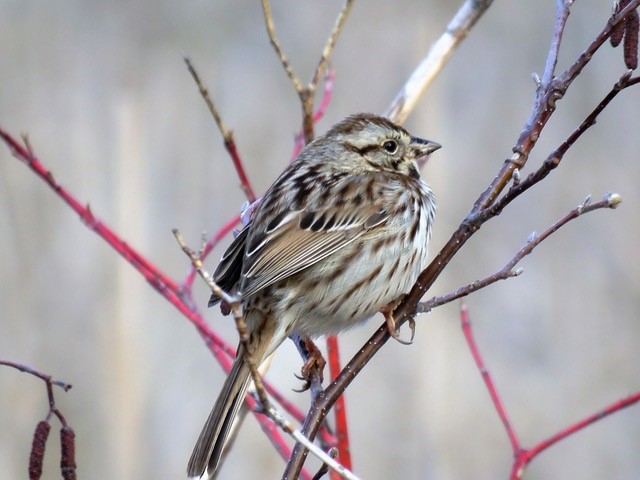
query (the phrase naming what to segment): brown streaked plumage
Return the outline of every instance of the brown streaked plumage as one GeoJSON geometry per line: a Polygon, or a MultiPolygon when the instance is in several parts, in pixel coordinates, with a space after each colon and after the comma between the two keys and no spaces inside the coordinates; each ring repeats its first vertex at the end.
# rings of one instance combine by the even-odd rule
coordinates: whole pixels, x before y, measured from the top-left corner
{"type": "MultiPolygon", "coordinates": [[[[389,305],[408,291],[427,264],[427,249],[435,208],[435,200],[429,187],[420,179],[417,162],[439,148],[438,144],[412,136],[403,128],[382,117],[369,114],[359,114],[348,117],[308,145],[267,191],[250,222],[229,246],[214,274],[214,280],[226,291],[239,294],[250,337],[249,347],[255,359],[264,360],[293,332],[305,337],[314,337],[342,332],[382,310],[393,333],[397,338],[389,305]]],[[[188,467],[189,477],[213,475],[219,466],[223,448],[250,382],[250,373],[241,347],[232,369],[194,448],[188,467]]],[[[214,305],[221,300],[214,294],[208,305],[214,305]]]]}

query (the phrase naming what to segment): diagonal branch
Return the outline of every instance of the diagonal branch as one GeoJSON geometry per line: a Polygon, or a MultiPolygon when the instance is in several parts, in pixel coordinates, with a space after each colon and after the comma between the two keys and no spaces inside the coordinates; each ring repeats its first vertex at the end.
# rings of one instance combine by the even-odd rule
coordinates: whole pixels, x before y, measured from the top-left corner
{"type": "Polygon", "coordinates": [[[601,201],[591,204],[589,196],[579,205],[539,235],[534,232],[524,245],[503,268],[494,274],[457,289],[445,295],[434,297],[418,304],[417,313],[427,313],[433,309],[468,295],[499,281],[520,275],[524,271],[520,268],[515,270],[516,265],[527,256],[542,242],[566,224],[582,215],[600,209],[607,208],[616,209],[622,201],[620,195],[614,193],[610,193],[605,195],[601,201]]]}
{"type": "MultiPolygon", "coordinates": [[[[396,325],[400,326],[415,314],[419,300],[432,285],[453,257],[488,218],[483,218],[483,214],[490,206],[514,177],[514,172],[524,166],[542,130],[555,110],[556,101],[560,99],[577,74],[589,63],[593,54],[611,34],[612,28],[633,5],[635,9],[640,4],[640,0],[632,0],[628,6],[609,20],[604,28],[592,42],[578,59],[559,79],[555,78],[546,85],[541,84],[538,88],[531,114],[520,134],[511,158],[507,159],[498,173],[487,189],[479,196],[470,212],[426,269],[422,272],[413,288],[393,312],[396,325]]],[[[310,438],[314,438],[328,411],[361,370],[390,338],[387,327],[382,325],[344,368],[339,376],[328,386],[309,413],[302,430],[310,438]]],[[[300,445],[296,445],[284,475],[283,479],[293,479],[301,469],[307,454],[300,445]]],[[[561,16],[562,20],[556,22],[553,36],[559,40],[561,36],[556,30],[563,27],[567,16],[561,16]]],[[[549,58],[553,58],[556,47],[553,46],[549,58]]],[[[568,6],[570,2],[565,2],[563,6],[568,6]]]]}
{"type": "Polygon", "coordinates": [[[401,89],[384,114],[388,118],[399,124],[403,124],[426,89],[440,72],[454,52],[477,22],[492,4],[494,0],[466,0],[446,27],[445,31],[430,48],[426,55],[401,89]]]}
{"type": "Polygon", "coordinates": [[[296,75],[277,38],[270,7],[268,0],[262,0],[262,5],[266,27],[270,42],[276,53],[300,100],[303,115],[302,126],[305,142],[308,143],[314,139],[314,125],[315,121],[313,111],[315,95],[319,82],[321,76],[325,69],[338,37],[343,28],[344,24],[353,4],[353,0],[346,0],[342,8],[337,17],[331,32],[323,49],[320,60],[309,84],[304,88],[296,75]]]}
{"type": "Polygon", "coordinates": [[[309,92],[315,92],[317,88],[320,79],[327,65],[330,56],[335,46],[338,37],[342,29],[348,15],[353,5],[354,0],[346,0],[346,1],[338,15],[324,47],[318,65],[308,86],[309,92]]]}
{"type": "Polygon", "coordinates": [[[276,35],[272,14],[268,0],[262,0],[262,5],[266,27],[270,42],[284,69],[294,88],[299,95],[303,89],[302,84],[296,75],[287,57],[284,52],[276,35]]]}
{"type": "Polygon", "coordinates": [[[231,158],[237,173],[240,180],[240,185],[247,198],[250,203],[254,202],[256,198],[255,194],[246,174],[243,163],[238,153],[232,131],[228,130],[221,117],[211,98],[207,88],[203,83],[198,73],[190,59],[184,55],[184,60],[190,73],[199,89],[200,93],[208,107],[223,137],[224,145],[231,158]]]}
{"type": "Polygon", "coordinates": [[[631,78],[632,71],[628,71],[620,77],[619,81],[613,86],[611,90],[596,107],[562,144],[553,151],[536,171],[528,175],[526,179],[521,182],[514,182],[510,189],[489,208],[485,209],[478,217],[484,220],[497,215],[514,199],[521,194],[544,179],[552,171],[559,166],[566,153],[585,132],[591,127],[596,124],[597,117],[622,90],[640,83],[640,77],[631,78]]]}
{"type": "Polygon", "coordinates": [[[513,452],[517,452],[521,450],[520,442],[511,422],[490,373],[485,364],[479,349],[475,341],[467,308],[463,301],[460,307],[460,315],[461,327],[473,358],[486,386],[498,415],[501,420],[509,438],[513,452]]]}

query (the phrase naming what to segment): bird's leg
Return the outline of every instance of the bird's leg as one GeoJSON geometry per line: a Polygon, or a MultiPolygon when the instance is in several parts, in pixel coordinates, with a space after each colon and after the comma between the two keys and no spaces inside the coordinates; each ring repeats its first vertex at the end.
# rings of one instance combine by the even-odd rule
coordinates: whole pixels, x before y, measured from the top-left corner
{"type": "Polygon", "coordinates": [[[295,333],[290,335],[305,362],[301,370],[301,376],[296,375],[299,379],[304,380],[304,385],[296,392],[303,392],[311,388],[314,391],[321,391],[321,386],[323,379],[323,372],[326,362],[317,346],[313,343],[309,337],[300,335],[295,333]]]}
{"type": "Polygon", "coordinates": [[[308,353],[308,357],[304,365],[302,366],[301,371],[302,377],[309,381],[315,372],[319,374],[321,384],[323,380],[323,373],[326,361],[323,357],[321,352],[309,337],[303,338],[308,353]]]}
{"type": "Polygon", "coordinates": [[[406,345],[412,344],[415,336],[415,320],[411,317],[407,320],[411,331],[411,337],[409,341],[401,340],[399,332],[396,328],[395,320],[393,316],[393,312],[398,305],[403,301],[404,295],[381,308],[380,311],[384,316],[389,334],[393,338],[400,343],[406,345]]]}

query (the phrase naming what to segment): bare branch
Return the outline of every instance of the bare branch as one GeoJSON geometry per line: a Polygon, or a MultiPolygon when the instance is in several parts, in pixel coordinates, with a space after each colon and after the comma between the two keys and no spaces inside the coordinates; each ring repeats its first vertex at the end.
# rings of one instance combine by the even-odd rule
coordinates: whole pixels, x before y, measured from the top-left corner
{"type": "Polygon", "coordinates": [[[492,400],[494,406],[504,426],[510,441],[513,451],[516,452],[520,450],[520,442],[509,418],[505,407],[496,388],[490,373],[485,364],[479,349],[475,341],[467,308],[463,301],[460,307],[460,315],[461,327],[466,340],[477,367],[480,372],[492,400]]]}
{"type": "Polygon", "coordinates": [[[275,34],[275,29],[268,0],[262,0],[265,22],[270,42],[274,49],[294,87],[300,100],[303,115],[302,126],[305,142],[308,143],[314,139],[314,123],[316,120],[313,113],[313,108],[315,95],[319,80],[326,67],[328,60],[353,4],[353,0],[347,0],[339,13],[333,28],[329,35],[327,42],[321,54],[321,58],[310,83],[304,88],[295,74],[275,34]]]}
{"type": "Polygon", "coordinates": [[[478,219],[485,220],[499,214],[511,201],[524,192],[541,181],[553,170],[560,164],[566,153],[585,132],[595,124],[599,115],[620,92],[626,88],[636,85],[640,82],[640,77],[631,78],[631,70],[622,75],[618,82],[613,86],[611,90],[596,107],[562,144],[553,151],[536,171],[528,175],[524,181],[520,182],[514,182],[510,189],[490,207],[486,209],[478,215],[478,219]]]}
{"type": "Polygon", "coordinates": [[[332,30],[329,36],[326,44],[322,52],[320,60],[311,81],[308,86],[308,88],[311,92],[315,92],[321,77],[327,65],[330,56],[348,15],[352,7],[354,0],[347,0],[339,13],[332,30]]]}
{"type": "Polygon", "coordinates": [[[300,94],[303,90],[302,84],[297,77],[277,38],[274,24],[269,3],[268,0],[262,0],[262,4],[265,22],[270,42],[276,53],[286,73],[293,85],[297,93],[300,94]]]}
{"type": "Polygon", "coordinates": [[[211,98],[207,88],[202,81],[198,73],[189,57],[183,54],[183,58],[188,70],[196,84],[202,97],[203,98],[221,133],[225,140],[230,137],[230,132],[226,127],[220,115],[211,98]]]}
{"type": "Polygon", "coordinates": [[[397,95],[384,115],[399,124],[403,124],[408,116],[414,108],[417,102],[426,89],[440,72],[458,46],[466,37],[475,24],[491,5],[494,0],[466,0],[447,26],[445,31],[431,47],[428,52],[397,95]]]}
{"type": "MultiPolygon", "coordinates": [[[[173,229],[174,235],[183,251],[190,259],[197,272],[213,292],[229,305],[232,314],[235,320],[241,343],[244,348],[247,362],[251,372],[251,376],[262,408],[265,412],[269,410],[270,404],[261,376],[258,370],[259,365],[257,365],[249,347],[249,336],[240,307],[240,298],[234,295],[231,295],[224,291],[214,282],[212,277],[203,267],[201,258],[203,253],[199,254],[187,246],[182,235],[177,229],[173,229]]],[[[201,250],[204,251],[205,245],[204,243],[201,250]]]]}
{"type": "Polygon", "coordinates": [[[417,313],[426,313],[437,307],[466,296],[499,281],[520,275],[524,270],[515,268],[517,264],[534,250],[537,246],[563,226],[582,215],[595,210],[606,208],[615,209],[622,201],[620,195],[612,192],[604,196],[602,200],[591,205],[589,196],[583,202],[546,230],[540,235],[533,233],[526,243],[501,270],[491,275],[441,296],[434,297],[425,302],[418,304],[417,313]]]}
{"type": "Polygon", "coordinates": [[[547,58],[545,69],[539,87],[541,89],[548,88],[554,76],[561,44],[562,38],[568,17],[569,16],[571,3],[564,0],[556,0],[556,20],[550,48],[547,58]]]}
{"type": "Polygon", "coordinates": [[[10,361],[4,360],[0,360],[0,365],[11,367],[20,371],[34,376],[42,380],[48,384],[55,385],[61,388],[66,392],[72,388],[72,385],[58,380],[55,380],[49,375],[44,374],[39,371],[32,368],[26,365],[10,361]]]}
{"type": "Polygon", "coordinates": [[[206,88],[192,62],[187,56],[183,56],[185,62],[189,71],[193,78],[219,129],[223,137],[224,145],[232,160],[240,181],[240,185],[249,202],[254,202],[256,198],[255,194],[246,174],[245,168],[237,150],[232,131],[228,130],[221,117],[211,98],[207,88],[206,88]]]}

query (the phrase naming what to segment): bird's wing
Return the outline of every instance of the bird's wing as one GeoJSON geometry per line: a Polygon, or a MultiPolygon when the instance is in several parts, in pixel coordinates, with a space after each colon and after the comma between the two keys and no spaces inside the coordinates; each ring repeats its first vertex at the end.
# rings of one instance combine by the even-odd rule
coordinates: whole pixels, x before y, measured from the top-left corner
{"type": "MultiPolygon", "coordinates": [[[[214,282],[225,292],[232,292],[237,286],[241,276],[242,265],[245,249],[245,245],[249,230],[250,222],[236,237],[227,249],[213,275],[214,282]]],[[[207,305],[210,307],[218,303],[222,299],[213,292],[207,305]]]]}
{"type": "Polygon", "coordinates": [[[352,202],[349,207],[333,205],[324,209],[316,207],[313,212],[305,209],[295,211],[286,209],[275,215],[262,231],[252,231],[246,245],[242,274],[241,293],[245,298],[278,281],[289,277],[309,267],[339,250],[355,240],[369,230],[385,223],[387,214],[383,207],[371,203],[356,206],[352,202]]]}

